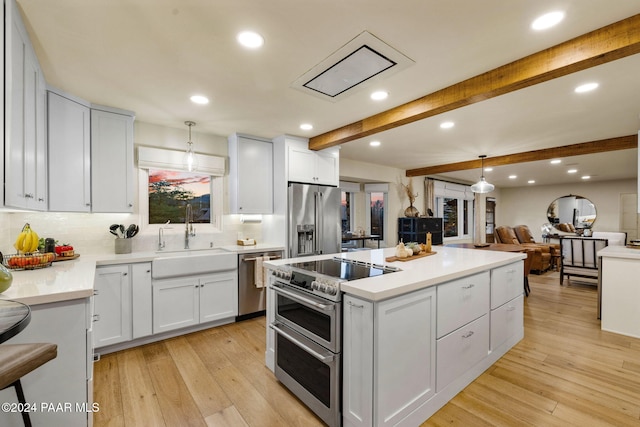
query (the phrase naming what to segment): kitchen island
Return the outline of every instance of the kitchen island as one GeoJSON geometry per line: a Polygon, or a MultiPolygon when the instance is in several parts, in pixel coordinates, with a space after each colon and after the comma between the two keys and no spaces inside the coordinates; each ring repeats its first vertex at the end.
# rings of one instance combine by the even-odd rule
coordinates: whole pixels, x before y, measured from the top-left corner
{"type": "MultiPolygon", "coordinates": [[[[523,261],[525,254],[464,249],[438,246],[435,254],[405,262],[387,262],[386,258],[394,254],[393,248],[267,262],[275,270],[297,262],[338,257],[368,263],[396,267],[402,271],[342,283],[342,404],[342,426],[420,425],[523,338],[523,294],[524,286],[523,261]]],[[[268,329],[266,363],[271,370],[275,369],[275,333],[268,329]]],[[[267,323],[271,324],[275,317],[274,294],[268,293],[267,323]]]]}
{"type": "Polygon", "coordinates": [[[606,247],[598,252],[598,256],[601,257],[601,282],[600,286],[601,296],[601,329],[607,331],[629,336],[640,338],[640,280],[640,248],[634,248],[613,245],[606,247]]]}

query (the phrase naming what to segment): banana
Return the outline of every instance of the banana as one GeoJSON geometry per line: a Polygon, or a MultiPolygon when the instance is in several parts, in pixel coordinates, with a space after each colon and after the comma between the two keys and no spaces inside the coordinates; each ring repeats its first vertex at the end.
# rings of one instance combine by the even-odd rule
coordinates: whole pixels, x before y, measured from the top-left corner
{"type": "Polygon", "coordinates": [[[14,244],[14,246],[19,253],[27,253],[34,252],[37,250],[39,242],[39,237],[37,233],[31,229],[29,224],[27,222],[19,234],[14,244]]]}

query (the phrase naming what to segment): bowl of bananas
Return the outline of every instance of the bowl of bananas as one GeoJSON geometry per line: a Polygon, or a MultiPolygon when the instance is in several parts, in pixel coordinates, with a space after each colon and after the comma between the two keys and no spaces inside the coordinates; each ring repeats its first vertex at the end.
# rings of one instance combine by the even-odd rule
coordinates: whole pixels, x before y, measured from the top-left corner
{"type": "Polygon", "coordinates": [[[14,243],[14,248],[18,251],[17,254],[4,255],[3,263],[6,268],[13,270],[24,270],[48,267],[51,266],[55,257],[54,253],[46,253],[38,252],[39,240],[39,236],[30,226],[27,222],[14,243]]]}

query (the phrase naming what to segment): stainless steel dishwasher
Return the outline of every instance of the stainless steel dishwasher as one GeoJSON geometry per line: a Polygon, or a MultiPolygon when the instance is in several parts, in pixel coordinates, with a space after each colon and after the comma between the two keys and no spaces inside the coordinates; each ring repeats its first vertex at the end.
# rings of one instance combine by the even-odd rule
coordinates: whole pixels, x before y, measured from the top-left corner
{"type": "Polygon", "coordinates": [[[265,276],[262,286],[256,282],[256,264],[260,264],[260,260],[264,261],[266,256],[270,259],[281,259],[283,255],[283,251],[255,251],[257,252],[243,253],[238,255],[238,315],[236,320],[241,320],[265,314],[266,306],[266,295],[268,283],[265,276]]]}

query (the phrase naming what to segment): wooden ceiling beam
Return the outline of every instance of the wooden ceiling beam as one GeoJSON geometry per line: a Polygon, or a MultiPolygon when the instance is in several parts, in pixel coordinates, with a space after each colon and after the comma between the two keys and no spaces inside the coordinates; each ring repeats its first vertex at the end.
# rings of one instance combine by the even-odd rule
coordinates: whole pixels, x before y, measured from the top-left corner
{"type": "MultiPolygon", "coordinates": [[[[488,157],[484,159],[484,166],[499,166],[558,158],[599,153],[620,150],[638,148],[638,135],[632,135],[601,140],[581,143],[564,146],[493,157],[488,157]]],[[[473,169],[479,169],[481,166],[481,159],[474,160],[407,170],[405,174],[409,177],[431,175],[473,169]]]]}
{"type": "Polygon", "coordinates": [[[515,61],[378,114],[311,138],[308,147],[313,150],[319,150],[338,145],[449,111],[521,89],[635,54],[640,53],[640,13],[633,16],[515,61]]]}

